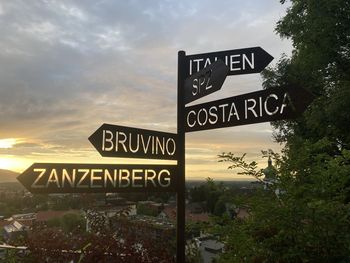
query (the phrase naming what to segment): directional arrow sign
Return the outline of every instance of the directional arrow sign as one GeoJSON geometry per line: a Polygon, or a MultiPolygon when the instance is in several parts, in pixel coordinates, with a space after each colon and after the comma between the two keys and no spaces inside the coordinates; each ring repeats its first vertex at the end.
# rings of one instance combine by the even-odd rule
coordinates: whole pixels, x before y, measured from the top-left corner
{"type": "Polygon", "coordinates": [[[293,88],[274,88],[246,94],[188,107],[185,108],[185,132],[188,132],[234,126],[257,123],[294,118],[300,115],[313,100],[313,95],[304,89],[300,88],[293,88]]]}
{"type": "Polygon", "coordinates": [[[158,159],[177,160],[177,149],[176,145],[177,139],[177,135],[175,134],[128,127],[108,124],[104,124],[94,132],[89,138],[89,140],[97,150],[103,157],[114,157],[137,158],[158,159]]]}
{"type": "Polygon", "coordinates": [[[222,60],[218,60],[196,73],[191,76],[185,80],[185,103],[188,103],[217,91],[220,90],[227,76],[228,68],[222,60]]]}
{"type": "Polygon", "coordinates": [[[243,74],[258,73],[262,71],[273,59],[273,57],[260,47],[253,47],[251,48],[247,48],[224,51],[191,55],[186,56],[188,61],[188,65],[189,75],[191,75],[196,72],[197,72],[211,64],[216,60],[221,59],[229,68],[228,75],[236,75],[243,74]]]}
{"type": "Polygon", "coordinates": [[[176,191],[177,165],[127,165],[105,164],[75,164],[53,163],[35,163],[16,178],[32,193],[84,193],[127,192],[160,192],[167,191],[169,192],[176,191]]]}

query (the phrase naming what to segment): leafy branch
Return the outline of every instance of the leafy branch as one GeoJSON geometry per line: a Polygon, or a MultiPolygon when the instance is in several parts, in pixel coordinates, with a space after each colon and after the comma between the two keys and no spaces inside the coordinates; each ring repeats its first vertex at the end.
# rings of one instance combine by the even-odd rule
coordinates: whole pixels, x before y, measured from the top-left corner
{"type": "Polygon", "coordinates": [[[263,182],[262,178],[264,175],[263,171],[264,170],[260,169],[258,171],[257,162],[253,161],[249,163],[244,160],[246,155],[246,153],[239,157],[240,156],[235,156],[232,152],[228,152],[228,153],[223,152],[223,153],[218,155],[219,161],[217,162],[226,162],[233,163],[227,167],[229,168],[227,169],[235,169],[237,168],[243,170],[239,172],[238,173],[238,174],[251,176],[260,181],[261,182],[263,182]]]}

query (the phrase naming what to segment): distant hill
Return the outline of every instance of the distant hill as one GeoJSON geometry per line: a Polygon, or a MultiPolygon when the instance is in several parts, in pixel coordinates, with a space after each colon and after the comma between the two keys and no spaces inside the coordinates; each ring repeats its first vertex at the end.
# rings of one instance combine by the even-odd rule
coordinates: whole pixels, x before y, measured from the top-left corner
{"type": "Polygon", "coordinates": [[[9,170],[1,169],[0,170],[0,183],[9,182],[17,182],[17,179],[16,178],[19,174],[15,172],[9,170]]]}

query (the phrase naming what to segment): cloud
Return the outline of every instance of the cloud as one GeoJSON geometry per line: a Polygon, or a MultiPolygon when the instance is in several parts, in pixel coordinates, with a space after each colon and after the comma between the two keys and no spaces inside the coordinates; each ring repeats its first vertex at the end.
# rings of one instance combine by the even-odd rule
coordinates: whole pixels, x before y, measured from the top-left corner
{"type": "MultiPolygon", "coordinates": [[[[35,2],[12,0],[0,4],[0,96],[0,138],[25,138],[27,143],[13,147],[11,154],[33,156],[37,154],[49,156],[67,154],[82,156],[94,156],[87,138],[103,123],[109,123],[172,132],[176,132],[177,51],[183,49],[189,54],[231,49],[260,45],[276,58],[283,52],[290,52],[291,47],[288,41],[282,42],[273,32],[275,24],[286,8],[274,2],[226,0],[216,1],[162,1],[110,1],[64,1],[44,0],[35,2]]],[[[227,131],[203,132],[194,136],[188,135],[188,155],[196,156],[196,149],[206,147],[211,149],[205,156],[214,156],[218,153],[235,148],[241,151],[258,152],[257,148],[265,148],[270,142],[270,132],[261,132],[270,128],[266,125],[247,128],[231,128],[227,131]]],[[[203,102],[261,89],[261,79],[258,75],[228,77],[222,90],[197,102],[203,102]]],[[[190,158],[189,163],[199,163],[201,156],[190,158]]]]}

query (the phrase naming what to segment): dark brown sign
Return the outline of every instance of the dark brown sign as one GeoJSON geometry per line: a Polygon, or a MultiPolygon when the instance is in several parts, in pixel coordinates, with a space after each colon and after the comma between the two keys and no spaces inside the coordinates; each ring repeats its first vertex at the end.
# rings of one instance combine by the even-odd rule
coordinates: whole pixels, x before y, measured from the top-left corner
{"type": "Polygon", "coordinates": [[[175,134],[149,130],[128,127],[108,124],[104,124],[94,132],[89,138],[89,140],[97,150],[103,157],[113,157],[136,158],[158,159],[171,160],[177,160],[177,135],[175,134]]]}
{"type": "Polygon", "coordinates": [[[186,65],[189,71],[188,74],[189,76],[197,72],[211,64],[220,59],[228,66],[229,70],[228,75],[235,75],[257,73],[261,72],[273,59],[273,57],[263,49],[260,47],[253,47],[249,48],[245,48],[223,51],[207,53],[190,55],[186,56],[188,63],[186,65]]]}
{"type": "Polygon", "coordinates": [[[18,181],[24,185],[30,193],[95,193],[118,192],[173,192],[177,190],[177,169],[176,165],[141,165],[107,164],[88,164],[54,163],[35,163],[17,177],[18,181]]]}
{"type": "Polygon", "coordinates": [[[188,107],[185,108],[185,132],[189,132],[242,125],[294,118],[302,114],[306,108],[313,100],[313,95],[304,89],[300,88],[273,88],[237,96],[188,107]]]}
{"type": "Polygon", "coordinates": [[[188,103],[210,94],[216,91],[220,90],[227,76],[228,68],[222,60],[218,60],[196,73],[191,76],[185,80],[185,103],[188,103]]]}

